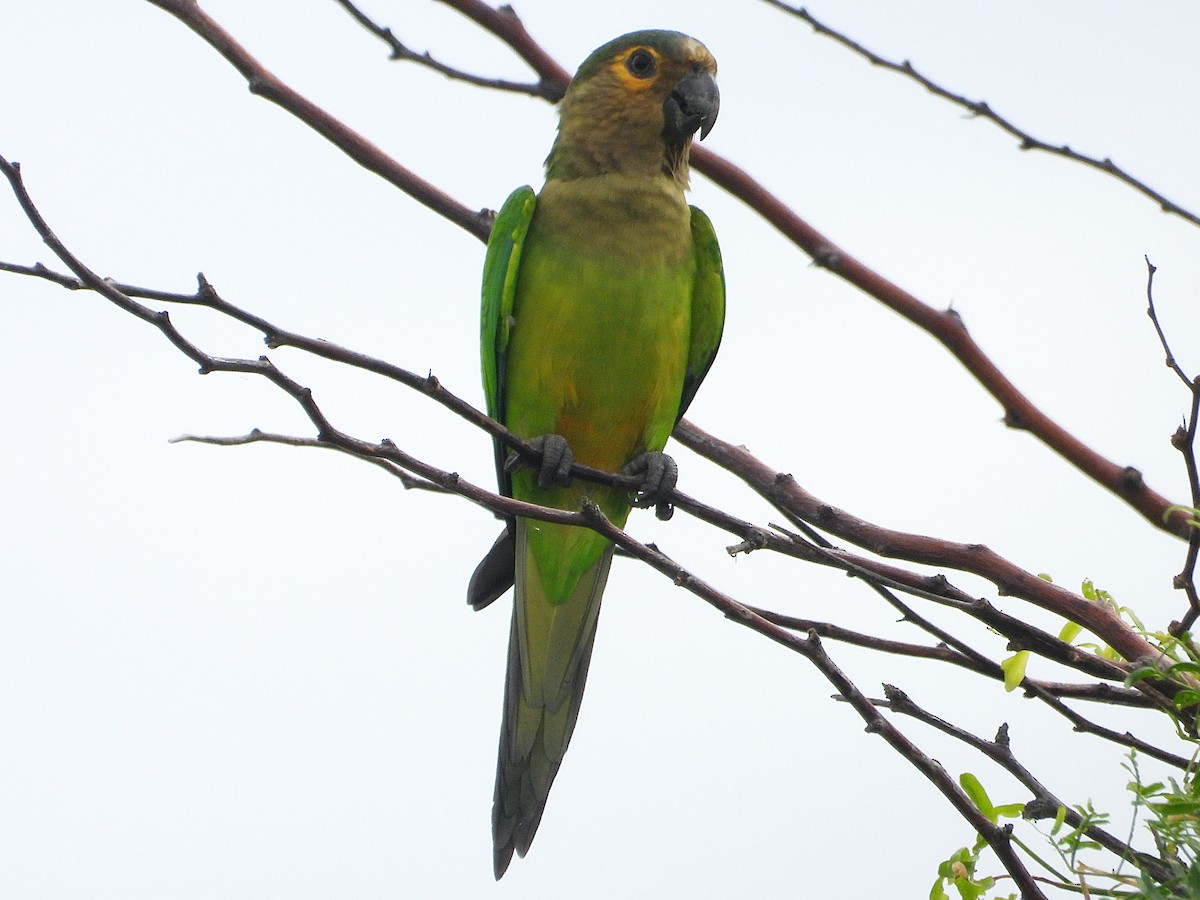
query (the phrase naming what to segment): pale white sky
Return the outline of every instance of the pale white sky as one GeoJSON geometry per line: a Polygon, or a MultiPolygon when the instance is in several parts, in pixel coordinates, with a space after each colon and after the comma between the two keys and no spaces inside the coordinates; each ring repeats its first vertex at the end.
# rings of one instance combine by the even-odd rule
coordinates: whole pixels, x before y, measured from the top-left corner
{"type": "MultiPolygon", "coordinates": [[[[290,400],[254,376],[196,376],[195,367],[148,327],[92,296],[0,275],[0,381],[5,387],[0,509],[0,894],[16,897],[528,897],[925,897],[939,861],[972,839],[964,822],[844,706],[807,662],[723,620],[700,601],[629,561],[614,565],[580,723],[531,854],[492,884],[489,820],[509,612],[507,599],[476,615],[463,602],[466,579],[497,531],[492,518],[460,500],[406,492],[374,468],[330,453],[266,446],[228,449],[166,443],[180,432],[312,431],[290,400]]],[[[1144,315],[1145,253],[1158,265],[1157,302],[1184,367],[1200,371],[1200,232],[1114,181],[1058,159],[1016,151],[1013,140],[760,3],[610,2],[576,6],[528,0],[515,4],[530,31],[570,70],[598,44],[635,27],[674,27],[704,40],[719,61],[723,111],[707,145],[750,171],[840,245],[934,306],[954,305],[993,360],[1052,417],[1169,496],[1186,499],[1182,464],[1167,440],[1187,408],[1144,315]]],[[[477,288],[483,245],[354,165],[290,116],[249,95],[239,75],[182,25],[148,3],[67,3],[10,5],[0,37],[0,155],[22,162],[30,190],[60,237],[101,274],[165,289],[190,290],[201,269],[225,297],[285,326],[434,374],[478,403],[477,288]]],[[[1089,576],[1159,627],[1183,609],[1170,583],[1183,551],[1026,436],[1003,428],[998,405],[930,339],[807,260],[737,202],[696,176],[693,200],[714,219],[724,250],[730,299],[725,345],[690,414],[699,425],[748,447],[828,501],[882,525],[986,544],[1070,587],[1089,576]]],[[[810,6],[831,25],[1010,116],[1037,135],[1116,161],[1193,210],[1200,206],[1196,5],[862,1],[810,6]]],[[[538,182],[555,114],[540,100],[488,93],[397,63],[331,0],[202,3],[275,73],[470,207],[497,207],[515,185],[538,182]]],[[[1015,747],[1061,797],[1122,810],[1120,753],[983,680],[833,645],[834,658],[871,694],[889,680],[934,711],[986,735],[1010,720],[1015,747]]],[[[734,541],[679,516],[664,526],[643,513],[629,527],[741,600],[891,636],[920,639],[853,581],[760,554],[731,561],[722,548],[734,541]]],[[[372,440],[386,436],[437,465],[491,485],[488,439],[410,391],[285,350],[271,358],[314,393],[338,427],[372,440]]],[[[365,7],[413,47],[483,74],[525,78],[521,63],[454,13],[433,3],[376,0],[365,7]]],[[[728,476],[677,447],[683,489],[762,524],[779,519],[728,476]]],[[[899,724],[953,772],[974,771],[1000,802],[1028,799],[999,771],[914,723],[899,724]]],[[[215,355],[258,355],[258,336],[198,310],[171,310],[180,327],[215,355]]],[[[54,264],[7,193],[0,195],[0,260],[54,264]]],[[[1000,659],[1004,643],[978,629],[959,631],[1000,659]]],[[[1098,710],[1097,717],[1160,734],[1147,722],[1098,710]]],[[[994,598],[984,583],[953,576],[967,590],[994,598]]]]}

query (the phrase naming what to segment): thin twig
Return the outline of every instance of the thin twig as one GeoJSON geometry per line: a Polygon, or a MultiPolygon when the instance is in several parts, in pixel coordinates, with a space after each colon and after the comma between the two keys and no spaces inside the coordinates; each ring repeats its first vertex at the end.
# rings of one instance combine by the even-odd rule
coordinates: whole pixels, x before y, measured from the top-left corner
{"type": "MultiPolygon", "coordinates": [[[[833,623],[792,616],[750,606],[753,611],[776,624],[794,631],[815,633],[822,638],[908,658],[928,659],[951,664],[999,682],[1004,681],[1004,672],[1000,666],[985,657],[979,658],[965,654],[945,644],[931,646],[887,639],[846,628],[833,623]]],[[[1034,697],[1033,686],[1055,697],[1064,697],[1139,708],[1152,707],[1145,695],[1135,690],[1116,687],[1108,683],[1080,684],[1046,682],[1026,677],[1020,684],[1034,697]]]]}
{"type": "Polygon", "coordinates": [[[1133,735],[1128,731],[1120,732],[1095,723],[1080,714],[1050,692],[1044,690],[1036,683],[1028,682],[1023,684],[1027,692],[1033,694],[1073,723],[1074,731],[1090,734],[1133,749],[1173,766],[1183,771],[1189,771],[1192,767],[1192,761],[1184,757],[1168,752],[1133,735]]]}
{"type": "MultiPolygon", "coordinates": [[[[1183,425],[1172,434],[1171,443],[1183,456],[1191,497],[1192,510],[1200,509],[1200,468],[1197,464],[1196,447],[1197,428],[1200,421],[1200,375],[1189,377],[1180,365],[1172,351],[1156,310],[1153,291],[1154,279],[1157,269],[1146,256],[1147,282],[1146,287],[1147,311],[1164,352],[1166,364],[1184,384],[1190,395],[1190,411],[1183,425]]],[[[1192,525],[1184,565],[1172,582],[1175,588],[1184,591],[1188,601],[1188,610],[1179,621],[1171,623],[1170,632],[1177,636],[1189,631],[1200,615],[1200,599],[1195,580],[1197,561],[1200,556],[1200,527],[1192,525]]]]}
{"type": "Polygon", "coordinates": [[[421,490],[439,493],[450,493],[445,487],[430,481],[414,477],[390,461],[379,457],[365,457],[340,446],[316,439],[261,431],[256,427],[246,434],[235,436],[216,436],[185,434],[170,439],[169,443],[195,443],[220,446],[240,446],[258,443],[268,443],[299,447],[309,447],[336,451],[376,466],[398,479],[406,490],[421,490]]]}
{"type": "Polygon", "coordinates": [[[543,99],[556,100],[561,94],[561,86],[548,83],[543,79],[535,83],[519,82],[480,76],[449,65],[434,58],[428,50],[421,54],[413,50],[397,38],[391,28],[379,25],[350,0],[333,0],[341,6],[363,27],[389,46],[391,60],[411,62],[439,73],[450,79],[461,81],[484,88],[539,97],[543,99]]]}
{"type": "Polygon", "coordinates": [[[827,36],[877,66],[903,75],[913,80],[930,92],[963,108],[973,117],[989,120],[1008,134],[1018,139],[1020,150],[1036,150],[1059,156],[1108,174],[1155,202],[1164,213],[1174,214],[1194,225],[1200,226],[1200,217],[1184,208],[1118,166],[1109,158],[1096,158],[1075,151],[1065,144],[1055,145],[1037,138],[994,111],[987,102],[970,99],[947,89],[917,71],[910,61],[895,62],[880,56],[844,34],[835,30],[819,21],[804,8],[792,6],[779,0],[765,0],[769,5],[798,17],[810,25],[816,33],[827,36]]]}

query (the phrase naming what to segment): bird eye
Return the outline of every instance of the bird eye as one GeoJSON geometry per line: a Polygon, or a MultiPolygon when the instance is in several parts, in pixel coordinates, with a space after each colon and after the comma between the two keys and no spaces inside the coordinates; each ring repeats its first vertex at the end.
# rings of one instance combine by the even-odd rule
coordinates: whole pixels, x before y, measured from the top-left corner
{"type": "Polygon", "coordinates": [[[635,78],[644,79],[652,77],[655,73],[656,68],[655,57],[650,51],[644,48],[638,48],[626,58],[626,68],[635,78]]]}

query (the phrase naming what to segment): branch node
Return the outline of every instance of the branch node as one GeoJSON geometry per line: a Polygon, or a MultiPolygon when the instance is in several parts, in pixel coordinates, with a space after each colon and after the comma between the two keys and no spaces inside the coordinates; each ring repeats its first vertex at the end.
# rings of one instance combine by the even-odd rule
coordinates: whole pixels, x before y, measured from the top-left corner
{"type": "Polygon", "coordinates": [[[885,682],[882,686],[890,707],[894,712],[908,714],[917,709],[916,705],[910,698],[905,691],[885,682]]]}
{"type": "Polygon", "coordinates": [[[1136,468],[1131,466],[1127,466],[1123,468],[1119,477],[1118,486],[1121,493],[1132,494],[1141,490],[1143,486],[1143,477],[1141,472],[1136,468]]]}
{"type": "Polygon", "coordinates": [[[753,528],[746,536],[744,540],[737,544],[729,546],[725,549],[732,558],[742,554],[747,554],[766,547],[769,541],[769,535],[765,530],[758,528],[753,528]]]}
{"type": "Polygon", "coordinates": [[[836,271],[841,267],[842,259],[842,254],[836,247],[828,246],[824,246],[816,248],[812,255],[812,263],[815,267],[827,269],[831,271],[836,271]]]}
{"type": "Polygon", "coordinates": [[[1016,430],[1028,430],[1028,425],[1013,408],[1005,409],[1005,413],[1002,422],[1007,427],[1016,430]]]}
{"type": "Polygon", "coordinates": [[[1045,796],[1038,796],[1025,803],[1022,812],[1022,818],[1028,821],[1036,821],[1056,817],[1059,810],[1058,803],[1045,796]]]}
{"type": "Polygon", "coordinates": [[[205,302],[214,302],[219,300],[215,290],[202,271],[197,273],[196,277],[198,286],[196,294],[197,298],[205,302]]]}

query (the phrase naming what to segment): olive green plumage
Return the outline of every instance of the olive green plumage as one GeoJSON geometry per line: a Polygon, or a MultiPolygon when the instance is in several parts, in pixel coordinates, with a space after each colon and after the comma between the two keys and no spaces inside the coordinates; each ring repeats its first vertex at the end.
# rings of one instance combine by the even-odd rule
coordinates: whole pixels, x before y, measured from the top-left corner
{"type": "MultiPolygon", "coordinates": [[[[719,247],[709,219],[684,201],[692,134],[706,135],[717,115],[716,64],[704,46],[677,32],[645,31],[623,36],[599,48],[581,65],[561,104],[558,136],[547,160],[547,180],[539,195],[526,186],[512,193],[494,222],[484,269],[481,336],[484,386],[488,413],[524,439],[560,434],[580,463],[615,472],[644,453],[661,451],[707,372],[720,342],[724,316],[724,286],[719,247]]],[[[467,598],[477,609],[490,603],[515,581],[516,587],[493,815],[495,877],[504,874],[514,852],[523,856],[532,840],[578,715],[613,546],[589,529],[517,518],[474,573],[467,598]]],[[[617,526],[623,526],[632,505],[628,491],[582,482],[552,483],[532,468],[505,469],[506,449],[496,445],[497,471],[502,493],[541,505],[576,511],[589,496],[617,526]]]]}

